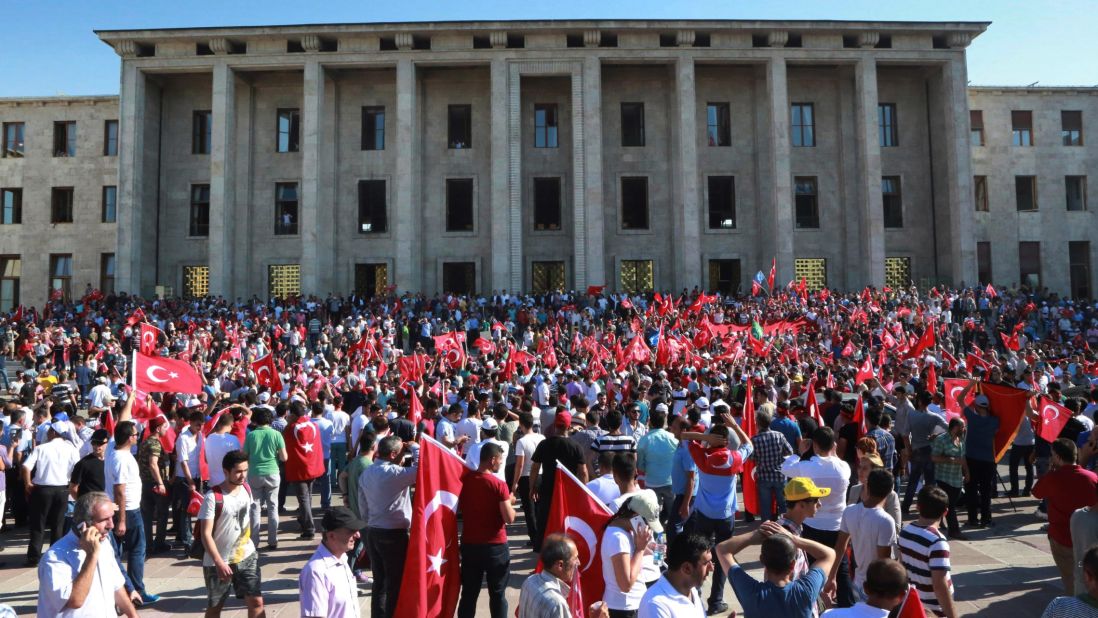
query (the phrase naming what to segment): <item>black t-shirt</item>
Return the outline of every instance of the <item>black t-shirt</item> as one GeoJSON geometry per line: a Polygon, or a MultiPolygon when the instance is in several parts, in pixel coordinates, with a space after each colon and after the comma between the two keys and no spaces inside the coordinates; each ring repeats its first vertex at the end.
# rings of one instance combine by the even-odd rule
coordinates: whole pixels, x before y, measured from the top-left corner
{"type": "Polygon", "coordinates": [[[93,491],[105,491],[104,460],[100,460],[93,454],[89,454],[78,461],[72,470],[71,483],[78,485],[77,498],[93,491]]]}
{"type": "Polygon", "coordinates": [[[412,441],[415,436],[415,426],[410,420],[403,418],[389,420],[389,426],[392,434],[396,435],[406,442],[412,441]]]}
{"type": "Polygon", "coordinates": [[[564,464],[568,470],[578,475],[579,467],[585,465],[584,453],[577,443],[569,438],[560,436],[552,436],[540,442],[532,456],[532,461],[540,464],[540,491],[545,499],[551,496],[554,486],[558,461],[564,464]]]}
{"type": "Polygon", "coordinates": [[[842,426],[838,433],[838,438],[843,438],[846,440],[844,453],[836,453],[854,469],[857,465],[857,455],[856,446],[858,438],[859,423],[851,422],[842,426]]]}

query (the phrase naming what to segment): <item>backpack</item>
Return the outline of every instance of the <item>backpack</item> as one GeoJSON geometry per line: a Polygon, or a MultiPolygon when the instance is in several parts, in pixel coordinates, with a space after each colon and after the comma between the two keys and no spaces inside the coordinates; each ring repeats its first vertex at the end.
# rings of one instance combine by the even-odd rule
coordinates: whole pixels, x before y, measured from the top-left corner
{"type": "MultiPolygon", "coordinates": [[[[188,551],[188,557],[200,561],[204,559],[205,553],[205,548],[201,533],[201,520],[196,518],[194,525],[192,543],[188,551]]],[[[223,494],[220,484],[211,489],[215,499],[215,511],[212,526],[215,526],[223,510],[223,494]]],[[[250,503],[253,496],[249,484],[244,483],[244,487],[248,494],[250,503]]]]}

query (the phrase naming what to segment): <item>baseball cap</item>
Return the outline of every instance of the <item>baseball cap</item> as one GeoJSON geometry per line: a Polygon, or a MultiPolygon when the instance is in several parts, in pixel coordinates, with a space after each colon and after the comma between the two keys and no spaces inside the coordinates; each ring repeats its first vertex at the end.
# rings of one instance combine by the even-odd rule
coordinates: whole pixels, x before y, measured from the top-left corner
{"type": "Polygon", "coordinates": [[[571,425],[572,417],[571,413],[567,411],[562,411],[555,414],[554,425],[560,427],[567,427],[571,425]]]}
{"type": "Polygon", "coordinates": [[[332,531],[337,529],[344,528],[354,531],[360,530],[366,527],[367,523],[358,518],[349,508],[342,506],[338,506],[330,509],[326,512],[322,520],[321,525],[324,531],[332,531]]]}
{"type": "Polygon", "coordinates": [[[695,405],[698,409],[704,410],[708,409],[710,404],[709,400],[705,397],[701,397],[696,400],[695,405]]]}
{"type": "Polygon", "coordinates": [[[58,420],[53,422],[49,424],[49,428],[56,432],[59,436],[66,436],[70,429],[71,425],[66,421],[62,420],[58,420]]]}
{"type": "Polygon", "coordinates": [[[789,480],[785,486],[784,491],[784,496],[787,501],[797,501],[812,498],[820,498],[828,496],[831,492],[831,488],[819,488],[809,477],[797,477],[789,480]]]}
{"type": "Polygon", "coordinates": [[[485,418],[481,424],[480,429],[487,431],[496,431],[499,426],[497,422],[494,418],[488,417],[490,418],[485,418]]]}
{"type": "Polygon", "coordinates": [[[586,418],[585,414],[581,412],[578,412],[572,415],[571,424],[576,425],[586,425],[586,418]]]}
{"type": "Polygon", "coordinates": [[[257,399],[259,403],[265,404],[269,402],[270,398],[270,393],[265,391],[258,395],[257,399]]]}
{"type": "Polygon", "coordinates": [[[94,444],[103,444],[107,443],[110,439],[110,433],[105,429],[97,429],[91,434],[90,441],[94,444]]]}
{"type": "Polygon", "coordinates": [[[190,397],[186,402],[184,407],[189,408],[194,408],[202,406],[203,404],[199,398],[195,397],[190,397]]]}
{"type": "Polygon", "coordinates": [[[626,501],[625,506],[634,513],[644,519],[654,533],[663,533],[663,527],[659,520],[659,506],[657,497],[654,491],[650,489],[645,489],[633,495],[626,501]]]}
{"type": "Polygon", "coordinates": [[[975,397],[974,404],[978,406],[988,406],[990,402],[986,395],[980,394],[975,397]]]}
{"type": "Polygon", "coordinates": [[[669,412],[669,409],[666,403],[660,403],[655,406],[655,410],[660,412],[667,413],[669,412]]]}

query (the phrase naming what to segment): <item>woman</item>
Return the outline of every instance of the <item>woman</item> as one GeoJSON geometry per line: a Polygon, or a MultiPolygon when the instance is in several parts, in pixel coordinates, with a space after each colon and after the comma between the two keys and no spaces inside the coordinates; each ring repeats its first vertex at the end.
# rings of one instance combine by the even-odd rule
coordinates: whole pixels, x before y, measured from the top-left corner
{"type": "Polygon", "coordinates": [[[949,505],[947,513],[948,537],[952,540],[963,540],[967,538],[961,533],[956,510],[963,484],[969,480],[968,466],[965,456],[966,449],[965,438],[965,423],[959,418],[953,418],[949,423],[947,432],[936,437],[932,442],[932,460],[935,465],[936,483],[949,495],[949,505]]]}
{"type": "MultiPolygon", "coordinates": [[[[860,456],[856,470],[858,482],[849,487],[847,493],[847,505],[861,502],[865,497],[865,491],[868,474],[875,469],[886,469],[879,455],[875,451],[860,456]]],[[[883,508],[892,518],[895,523],[895,528],[898,534],[902,524],[902,519],[900,513],[900,500],[896,492],[892,490],[886,499],[883,508]]],[[[873,442],[872,438],[868,438],[869,442],[873,442]]],[[[859,440],[859,448],[863,442],[859,440]]]]}
{"type": "Polygon", "coordinates": [[[605,588],[603,600],[609,611],[610,618],[635,618],[642,598],[647,589],[641,577],[646,557],[652,553],[649,545],[653,539],[653,532],[662,532],[662,527],[657,519],[658,503],[653,492],[645,491],[631,497],[619,508],[608,523],[600,544],[600,550],[605,588]]]}

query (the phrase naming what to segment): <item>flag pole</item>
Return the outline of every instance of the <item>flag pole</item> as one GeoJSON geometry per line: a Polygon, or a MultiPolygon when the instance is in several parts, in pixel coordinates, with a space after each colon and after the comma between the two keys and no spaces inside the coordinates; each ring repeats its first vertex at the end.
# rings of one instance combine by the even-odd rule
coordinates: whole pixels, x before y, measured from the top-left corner
{"type": "Polygon", "coordinates": [[[130,368],[131,388],[136,392],[136,374],[137,352],[136,348],[132,352],[133,357],[130,368]]]}

